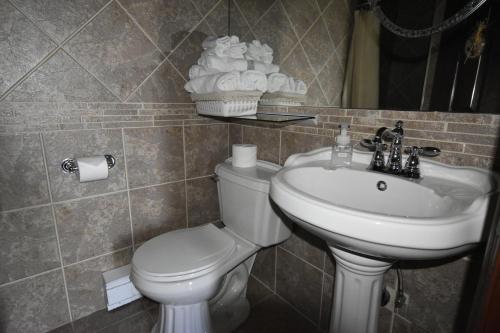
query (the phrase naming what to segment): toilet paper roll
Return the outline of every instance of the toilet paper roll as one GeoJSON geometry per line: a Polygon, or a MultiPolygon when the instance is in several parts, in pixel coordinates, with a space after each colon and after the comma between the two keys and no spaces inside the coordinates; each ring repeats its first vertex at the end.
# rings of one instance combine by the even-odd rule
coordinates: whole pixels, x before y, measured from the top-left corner
{"type": "Polygon", "coordinates": [[[233,144],[232,149],[232,166],[237,167],[243,168],[252,167],[256,166],[257,158],[257,146],[252,144],[233,144]]]}
{"type": "Polygon", "coordinates": [[[86,182],[100,180],[108,178],[108,166],[107,161],[105,157],[101,155],[102,156],[97,156],[78,158],[76,160],[80,182],[86,182]]]}

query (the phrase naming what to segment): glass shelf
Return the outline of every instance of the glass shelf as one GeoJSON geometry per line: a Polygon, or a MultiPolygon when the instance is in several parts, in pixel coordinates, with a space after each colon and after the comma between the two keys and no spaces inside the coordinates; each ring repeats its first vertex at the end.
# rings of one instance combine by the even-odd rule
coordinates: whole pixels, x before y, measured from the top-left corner
{"type": "Polygon", "coordinates": [[[236,120],[244,120],[261,121],[265,122],[278,123],[293,122],[307,120],[311,120],[317,119],[315,115],[288,114],[283,113],[257,113],[254,115],[242,116],[232,117],[228,117],[236,120]]]}

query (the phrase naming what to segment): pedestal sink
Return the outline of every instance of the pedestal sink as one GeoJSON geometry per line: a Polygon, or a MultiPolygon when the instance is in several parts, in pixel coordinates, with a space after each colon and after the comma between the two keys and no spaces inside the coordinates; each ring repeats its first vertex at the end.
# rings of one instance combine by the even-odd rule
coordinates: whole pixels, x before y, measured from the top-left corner
{"type": "Polygon", "coordinates": [[[328,147],[302,154],[293,155],[287,159],[284,168],[272,178],[270,194],[275,203],[296,223],[325,240],[332,252],[336,262],[334,297],[330,332],[341,333],[376,333],[383,275],[395,261],[407,259],[418,260],[443,258],[461,253],[480,243],[490,196],[497,190],[497,179],[493,174],[481,169],[450,166],[426,160],[421,161],[421,179],[413,180],[367,170],[372,153],[354,151],[352,167],[334,169],[328,168],[332,149],[328,147]]]}

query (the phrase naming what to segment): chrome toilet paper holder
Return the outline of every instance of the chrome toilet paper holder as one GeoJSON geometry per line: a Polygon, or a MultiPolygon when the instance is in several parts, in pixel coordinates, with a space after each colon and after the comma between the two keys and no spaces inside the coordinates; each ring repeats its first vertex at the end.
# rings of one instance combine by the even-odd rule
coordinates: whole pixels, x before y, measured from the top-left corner
{"type": "MultiPolygon", "coordinates": [[[[71,158],[65,158],[61,163],[61,168],[64,173],[68,173],[72,174],[77,172],[78,170],[78,166],[75,159],[71,158]]],[[[111,155],[104,155],[105,158],[107,162],[108,168],[109,169],[113,168],[115,165],[115,158],[111,155]]]]}

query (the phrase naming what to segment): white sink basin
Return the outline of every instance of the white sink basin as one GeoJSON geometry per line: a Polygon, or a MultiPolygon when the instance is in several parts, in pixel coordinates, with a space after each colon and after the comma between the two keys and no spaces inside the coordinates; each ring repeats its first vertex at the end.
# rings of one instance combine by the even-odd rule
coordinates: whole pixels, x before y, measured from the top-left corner
{"type": "Polygon", "coordinates": [[[492,175],[482,169],[453,167],[429,161],[421,161],[422,179],[417,181],[366,170],[371,158],[371,153],[354,152],[352,168],[328,169],[331,148],[324,148],[305,154],[299,154],[289,157],[283,169],[272,179],[271,197],[282,210],[296,222],[323,238],[331,245],[383,258],[404,259],[427,259],[449,256],[467,249],[480,241],[489,198],[496,186],[492,175]],[[380,183],[387,188],[382,191],[376,186],[380,183]]]}
{"type": "Polygon", "coordinates": [[[329,169],[331,148],[327,147],[303,154],[297,154],[288,158],[284,166],[271,180],[270,195],[277,205],[294,221],[326,241],[336,261],[334,298],[330,332],[341,333],[375,333],[377,329],[378,314],[383,283],[383,275],[397,259],[434,259],[458,254],[476,245],[481,239],[490,196],[496,192],[498,181],[494,175],[482,169],[454,167],[430,161],[422,160],[420,165],[421,179],[412,180],[367,170],[372,153],[354,152],[352,168],[329,169]]]}

